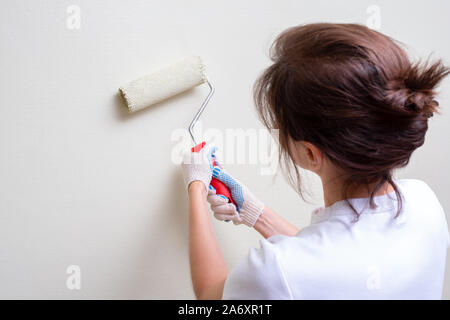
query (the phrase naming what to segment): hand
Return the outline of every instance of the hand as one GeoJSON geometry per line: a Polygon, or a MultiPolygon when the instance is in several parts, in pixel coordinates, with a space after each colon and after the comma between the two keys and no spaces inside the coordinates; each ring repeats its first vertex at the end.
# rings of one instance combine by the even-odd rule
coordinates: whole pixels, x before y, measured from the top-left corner
{"type": "Polygon", "coordinates": [[[204,148],[197,152],[191,152],[190,150],[183,155],[182,163],[181,164],[187,188],[189,188],[189,185],[194,181],[201,181],[204,185],[207,192],[208,188],[212,178],[212,170],[213,168],[212,159],[217,148],[213,146],[209,148],[204,148]]]}
{"type": "Polygon", "coordinates": [[[219,220],[232,220],[234,224],[244,224],[252,228],[264,209],[264,204],[253,195],[248,189],[248,188],[228,174],[223,168],[217,166],[213,168],[212,175],[215,178],[221,181],[230,189],[231,195],[237,206],[231,203],[228,203],[228,199],[221,195],[216,195],[214,188],[210,187],[209,195],[207,199],[210,204],[215,216],[219,220]]]}
{"type": "Polygon", "coordinates": [[[212,210],[213,210],[215,218],[219,220],[227,222],[231,220],[235,225],[243,223],[240,217],[235,205],[229,201],[228,197],[218,194],[217,196],[215,188],[211,185],[209,185],[209,190],[207,200],[210,204],[212,210]]]}

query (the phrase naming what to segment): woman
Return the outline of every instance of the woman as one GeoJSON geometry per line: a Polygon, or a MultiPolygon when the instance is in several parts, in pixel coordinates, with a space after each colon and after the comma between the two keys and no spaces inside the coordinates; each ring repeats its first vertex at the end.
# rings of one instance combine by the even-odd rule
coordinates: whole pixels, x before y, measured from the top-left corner
{"type": "Polygon", "coordinates": [[[297,166],[314,172],[322,179],[325,206],[313,212],[311,225],[299,231],[258,200],[249,189],[219,166],[211,167],[214,149],[186,154],[182,165],[188,187],[190,218],[190,261],[194,291],[200,299],[441,299],[447,250],[450,242],[445,214],[433,191],[422,181],[411,179],[397,180],[392,177],[393,170],[407,165],[413,151],[424,143],[428,120],[438,108],[434,88],[450,72],[441,62],[412,64],[407,55],[391,38],[361,25],[349,24],[311,24],[290,28],[279,35],[273,45],[271,55],[273,63],[256,82],[254,93],[258,112],[267,129],[279,129],[280,156],[286,161],[284,167],[295,186],[300,186],[297,166]],[[251,249],[248,256],[229,273],[215,236],[207,204],[208,199],[217,219],[228,220],[254,228],[264,236],[259,249],[251,249]],[[209,186],[212,176],[228,185],[236,206],[216,194],[209,186]]]}

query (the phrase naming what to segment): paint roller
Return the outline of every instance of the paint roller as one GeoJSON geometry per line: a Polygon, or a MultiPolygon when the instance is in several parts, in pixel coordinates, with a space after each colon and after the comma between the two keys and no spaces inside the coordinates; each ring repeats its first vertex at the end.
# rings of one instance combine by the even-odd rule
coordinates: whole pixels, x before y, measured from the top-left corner
{"type": "MultiPolygon", "coordinates": [[[[206,77],[205,68],[199,56],[189,56],[177,62],[157,70],[153,73],[130,82],[118,89],[124,99],[128,108],[129,112],[134,112],[148,107],[183,92],[205,83],[209,86],[210,91],[188,127],[188,130],[194,145],[191,150],[193,152],[199,152],[206,144],[206,142],[197,143],[193,131],[194,127],[211,98],[214,92],[214,88],[210,80],[206,77]]],[[[236,205],[227,186],[219,180],[212,178],[211,185],[215,188],[218,195],[222,195],[228,198],[230,202],[236,205]]],[[[217,165],[216,164],[213,158],[213,165],[217,165]]]]}

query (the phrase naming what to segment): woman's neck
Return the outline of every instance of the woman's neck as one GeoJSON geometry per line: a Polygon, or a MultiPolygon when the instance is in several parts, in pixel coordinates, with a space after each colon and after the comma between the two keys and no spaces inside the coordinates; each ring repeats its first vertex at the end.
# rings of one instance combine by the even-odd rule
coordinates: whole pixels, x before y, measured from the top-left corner
{"type": "MultiPolygon", "coordinates": [[[[343,181],[338,179],[330,179],[328,180],[322,179],[322,182],[324,198],[325,207],[329,207],[336,202],[347,199],[354,198],[366,198],[370,197],[370,194],[374,189],[377,183],[372,183],[369,187],[362,185],[348,189],[347,197],[344,198],[342,194],[343,186],[343,181]]],[[[394,191],[393,187],[386,181],[379,189],[374,196],[378,196],[390,193],[390,192],[394,191]]]]}

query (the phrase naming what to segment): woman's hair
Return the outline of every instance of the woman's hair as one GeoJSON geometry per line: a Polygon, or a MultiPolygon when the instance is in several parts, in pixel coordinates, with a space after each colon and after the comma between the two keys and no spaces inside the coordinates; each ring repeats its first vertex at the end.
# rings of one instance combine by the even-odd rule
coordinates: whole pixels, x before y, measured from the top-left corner
{"type": "Polygon", "coordinates": [[[392,38],[361,25],[319,23],[293,27],[286,30],[277,37],[269,51],[273,64],[265,70],[254,85],[254,100],[261,120],[268,129],[279,129],[279,154],[282,166],[292,184],[302,196],[300,177],[293,155],[295,151],[289,148],[289,141],[306,141],[315,145],[339,168],[346,173],[342,195],[358,217],[360,213],[349,203],[347,194],[350,187],[365,185],[370,193],[370,207],[375,207],[373,197],[386,181],[394,188],[398,201],[397,217],[402,207],[401,195],[392,177],[393,169],[406,166],[414,150],[423,145],[429,117],[438,111],[438,103],[435,99],[435,87],[450,71],[441,61],[412,63],[406,53],[392,38]],[[369,191],[370,184],[376,186],[369,191]]]}

